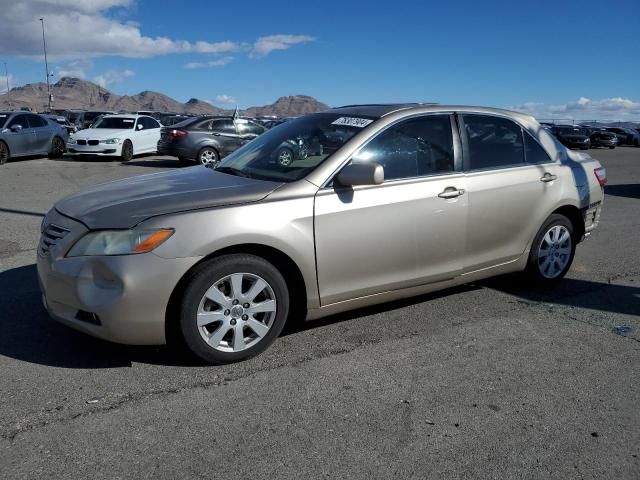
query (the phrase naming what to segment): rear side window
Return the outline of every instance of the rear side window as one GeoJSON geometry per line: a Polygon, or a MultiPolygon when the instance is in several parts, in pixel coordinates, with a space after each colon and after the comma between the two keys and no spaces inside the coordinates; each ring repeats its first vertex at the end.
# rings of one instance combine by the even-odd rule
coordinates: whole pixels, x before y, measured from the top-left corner
{"type": "Polygon", "coordinates": [[[226,119],[221,120],[214,120],[208,123],[208,129],[218,132],[225,133],[235,134],[236,132],[234,125],[232,120],[226,119]]]}
{"type": "Polygon", "coordinates": [[[266,128],[253,122],[249,121],[244,121],[240,120],[236,122],[236,126],[239,134],[252,134],[259,135],[263,133],[266,129],[266,128]]]}
{"type": "Polygon", "coordinates": [[[526,159],[527,163],[533,164],[548,163],[552,161],[548,154],[538,142],[529,134],[525,132],[524,136],[525,148],[526,159]]]}
{"type": "Polygon", "coordinates": [[[450,119],[448,115],[430,115],[401,122],[392,126],[385,130],[363,147],[353,158],[353,163],[376,162],[383,165],[385,180],[389,180],[418,177],[447,172],[454,169],[453,145],[450,119]]]}
{"type": "Polygon", "coordinates": [[[32,128],[38,128],[43,127],[47,125],[47,121],[41,117],[37,115],[29,115],[28,118],[29,118],[29,122],[32,128]]]}
{"type": "Polygon", "coordinates": [[[467,168],[471,170],[507,167],[520,165],[525,163],[525,156],[523,142],[523,136],[521,128],[513,122],[504,118],[478,115],[464,115],[463,119],[467,141],[467,151],[468,157],[467,168]]]}

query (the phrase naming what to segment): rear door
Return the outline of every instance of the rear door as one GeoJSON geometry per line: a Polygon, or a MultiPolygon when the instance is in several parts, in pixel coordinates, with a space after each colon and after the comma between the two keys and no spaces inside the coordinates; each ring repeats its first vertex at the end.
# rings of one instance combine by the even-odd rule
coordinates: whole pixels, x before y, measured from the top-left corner
{"type": "Polygon", "coordinates": [[[465,175],[455,168],[454,144],[451,119],[448,114],[422,116],[398,122],[378,134],[352,157],[351,162],[378,162],[384,167],[385,179],[384,184],[349,188],[330,185],[317,192],[315,203],[315,234],[319,291],[322,305],[452,278],[460,274],[464,249],[466,218],[465,175]]]}
{"type": "Polygon", "coordinates": [[[30,126],[27,114],[18,114],[8,121],[6,126],[7,130],[4,137],[9,147],[11,156],[30,155],[35,153],[35,136],[30,126]],[[19,124],[22,128],[18,131],[14,132],[11,128],[19,124]]]}
{"type": "Polygon", "coordinates": [[[461,136],[464,148],[464,166],[467,173],[467,187],[469,203],[464,272],[469,272],[518,259],[523,253],[537,230],[561,194],[562,184],[558,181],[559,167],[531,135],[510,119],[491,115],[464,114],[458,117],[461,128],[461,136]]]}
{"type": "Polygon", "coordinates": [[[47,153],[50,149],[51,137],[51,128],[48,121],[38,115],[33,114],[29,114],[28,118],[30,126],[34,134],[34,148],[37,153],[47,153]]]}
{"type": "Polygon", "coordinates": [[[218,146],[220,156],[223,157],[237,150],[242,144],[242,140],[233,122],[230,118],[225,119],[214,119],[207,124],[207,128],[211,131],[211,135],[214,137],[214,141],[218,146]]]}

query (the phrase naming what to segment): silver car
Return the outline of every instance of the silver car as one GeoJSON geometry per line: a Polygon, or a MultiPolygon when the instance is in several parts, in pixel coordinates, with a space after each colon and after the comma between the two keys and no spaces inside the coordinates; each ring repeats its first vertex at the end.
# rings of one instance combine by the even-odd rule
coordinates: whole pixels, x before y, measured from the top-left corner
{"type": "Polygon", "coordinates": [[[20,111],[16,112],[0,112],[0,166],[12,158],[26,156],[47,155],[51,158],[59,158],[63,156],[66,147],[67,135],[66,128],[54,121],[33,113],[20,111]]]}
{"type": "Polygon", "coordinates": [[[594,230],[600,217],[606,173],[599,163],[586,154],[569,151],[528,115],[488,108],[413,104],[348,106],[302,117],[273,128],[227,157],[215,168],[202,166],[130,178],[96,186],[58,202],[43,220],[37,263],[45,307],[60,322],[97,337],[126,344],[160,344],[183,341],[197,356],[211,363],[235,362],[259,353],[274,341],[287,321],[314,319],[352,309],[424,293],[504,273],[522,271],[540,283],[554,283],[563,277],[571,265],[577,244],[594,230]],[[282,145],[294,140],[309,153],[285,165],[277,157],[282,145]]]}

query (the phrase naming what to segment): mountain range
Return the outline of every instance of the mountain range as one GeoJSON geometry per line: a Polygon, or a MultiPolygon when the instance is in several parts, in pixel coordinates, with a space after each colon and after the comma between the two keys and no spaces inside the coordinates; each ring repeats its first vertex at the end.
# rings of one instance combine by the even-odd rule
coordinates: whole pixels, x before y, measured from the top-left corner
{"type": "MultiPolygon", "coordinates": [[[[193,97],[184,104],[161,93],[150,91],[144,91],[134,95],[118,95],[92,82],[73,77],[64,77],[50,87],[53,98],[53,109],[78,109],[133,112],[143,110],[192,114],[223,114],[232,112],[233,110],[219,108],[205,101],[193,97]]],[[[274,104],[247,108],[239,112],[243,115],[250,116],[276,115],[280,117],[294,116],[326,110],[330,107],[310,96],[300,95],[280,97],[274,104]]],[[[0,109],[6,110],[27,107],[34,111],[43,111],[47,109],[47,84],[40,82],[12,88],[8,94],[0,95],[0,109]]]]}

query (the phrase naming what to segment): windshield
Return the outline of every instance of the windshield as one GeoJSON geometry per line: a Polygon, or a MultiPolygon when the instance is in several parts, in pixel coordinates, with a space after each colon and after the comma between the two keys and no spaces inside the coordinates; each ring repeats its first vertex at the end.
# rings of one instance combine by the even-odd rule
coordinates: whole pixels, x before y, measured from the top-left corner
{"type": "Polygon", "coordinates": [[[291,182],[303,178],[347,142],[353,136],[375,120],[374,118],[356,117],[334,113],[320,113],[308,115],[282,124],[264,133],[220,162],[217,168],[224,172],[259,179],[283,182],[291,182]]]}
{"type": "Polygon", "coordinates": [[[0,128],[3,128],[4,126],[4,125],[9,117],[9,114],[1,113],[0,116],[0,128]]]}
{"type": "Polygon", "coordinates": [[[91,121],[97,118],[98,116],[103,115],[107,112],[86,112],[84,115],[84,120],[87,121],[91,121]]]}
{"type": "Polygon", "coordinates": [[[103,117],[96,122],[91,128],[104,129],[134,129],[135,119],[131,118],[115,117],[103,117]]]}

